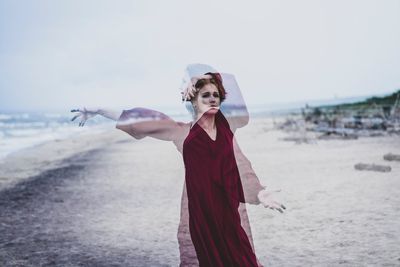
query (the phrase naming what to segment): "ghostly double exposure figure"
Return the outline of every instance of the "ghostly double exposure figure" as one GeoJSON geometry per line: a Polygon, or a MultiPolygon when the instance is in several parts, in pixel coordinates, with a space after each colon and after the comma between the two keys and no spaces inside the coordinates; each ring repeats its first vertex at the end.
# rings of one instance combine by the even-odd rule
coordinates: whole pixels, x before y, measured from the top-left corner
{"type": "Polygon", "coordinates": [[[177,122],[161,112],[143,108],[125,109],[118,118],[103,110],[74,110],[82,118],[81,123],[91,116],[98,114],[118,120],[116,127],[137,139],[141,139],[147,136],[173,142],[177,149],[182,155],[185,167],[185,181],[181,198],[181,206],[180,221],[177,235],[180,253],[180,266],[261,266],[255,255],[253,241],[245,203],[264,206],[282,212],[285,207],[272,199],[270,192],[265,189],[254,172],[250,162],[241,151],[234,136],[237,129],[246,125],[249,120],[249,115],[239,88],[233,75],[220,73],[208,65],[194,64],[187,67],[181,90],[182,98],[193,118],[190,123],[177,122]]]}

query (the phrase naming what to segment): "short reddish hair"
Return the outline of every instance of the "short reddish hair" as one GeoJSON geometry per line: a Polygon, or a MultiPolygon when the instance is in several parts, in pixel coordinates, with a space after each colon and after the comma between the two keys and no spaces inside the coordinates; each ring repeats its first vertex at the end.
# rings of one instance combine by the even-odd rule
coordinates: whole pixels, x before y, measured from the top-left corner
{"type": "Polygon", "coordinates": [[[209,79],[200,79],[196,82],[195,87],[196,89],[200,89],[204,87],[207,84],[214,84],[217,88],[219,92],[221,102],[225,100],[226,98],[226,94],[227,94],[222,82],[222,78],[220,74],[218,73],[213,73],[209,72],[204,75],[209,75],[212,77],[209,79]]]}

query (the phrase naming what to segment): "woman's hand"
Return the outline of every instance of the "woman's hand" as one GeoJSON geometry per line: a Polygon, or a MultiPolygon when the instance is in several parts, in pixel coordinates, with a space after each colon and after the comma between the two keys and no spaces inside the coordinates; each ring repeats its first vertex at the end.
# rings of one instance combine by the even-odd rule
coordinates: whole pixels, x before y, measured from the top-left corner
{"type": "Polygon", "coordinates": [[[85,108],[81,109],[73,109],[70,111],[74,113],[74,117],[70,120],[73,121],[80,117],[79,127],[80,126],[84,126],[84,125],[88,119],[93,117],[97,115],[98,114],[98,110],[89,110],[85,108]]]}
{"type": "Polygon", "coordinates": [[[273,199],[272,195],[277,192],[279,192],[282,190],[276,190],[272,191],[266,190],[261,190],[258,194],[257,196],[261,204],[266,208],[270,208],[270,209],[279,211],[281,214],[286,208],[286,207],[273,199]]]}
{"type": "Polygon", "coordinates": [[[182,101],[189,101],[196,95],[197,91],[197,90],[192,83],[189,83],[188,87],[182,92],[181,91],[182,97],[182,101]]]}
{"type": "Polygon", "coordinates": [[[188,83],[186,88],[181,92],[182,96],[182,101],[189,101],[193,98],[194,98],[198,91],[198,90],[199,89],[195,88],[195,84],[196,84],[198,80],[203,79],[210,79],[213,77],[210,75],[202,75],[200,76],[196,76],[191,78],[189,83],[188,83]]]}

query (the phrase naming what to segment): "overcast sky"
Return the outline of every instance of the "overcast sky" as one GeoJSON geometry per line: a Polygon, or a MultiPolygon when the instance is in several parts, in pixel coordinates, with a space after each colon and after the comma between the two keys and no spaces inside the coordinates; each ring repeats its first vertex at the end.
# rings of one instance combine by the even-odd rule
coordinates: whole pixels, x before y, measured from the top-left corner
{"type": "Polygon", "coordinates": [[[197,1],[181,0],[155,1],[151,0],[129,1],[51,1],[28,1],[0,0],[0,110],[37,109],[68,109],[73,107],[92,106],[117,107],[127,108],[137,106],[180,106],[179,88],[185,66],[190,63],[205,63],[213,66],[220,71],[234,74],[245,98],[249,105],[388,93],[400,88],[400,1],[396,0],[290,1],[197,1]]]}

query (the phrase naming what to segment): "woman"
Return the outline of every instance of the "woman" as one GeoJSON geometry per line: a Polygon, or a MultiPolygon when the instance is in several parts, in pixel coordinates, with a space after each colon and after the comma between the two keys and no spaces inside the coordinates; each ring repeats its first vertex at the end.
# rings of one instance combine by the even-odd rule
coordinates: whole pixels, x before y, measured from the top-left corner
{"type": "Polygon", "coordinates": [[[194,120],[190,123],[180,123],[159,112],[147,109],[139,108],[123,111],[119,117],[114,113],[103,110],[72,110],[78,113],[74,118],[81,116],[80,126],[90,117],[99,114],[118,121],[117,127],[138,139],[148,136],[163,140],[173,141],[177,148],[183,155],[185,167],[185,184],[182,196],[181,220],[178,232],[178,237],[181,255],[181,266],[197,264],[190,257],[193,253],[193,244],[200,266],[259,266],[252,245],[251,233],[245,208],[243,203],[257,204],[261,203],[266,207],[282,212],[286,208],[271,198],[271,192],[264,190],[253,170],[250,163],[241,152],[234,139],[234,132],[248,123],[248,113],[233,75],[220,74],[207,65],[196,64],[188,66],[184,83],[182,94],[183,99],[189,103],[188,108],[192,113],[194,120]]]}

